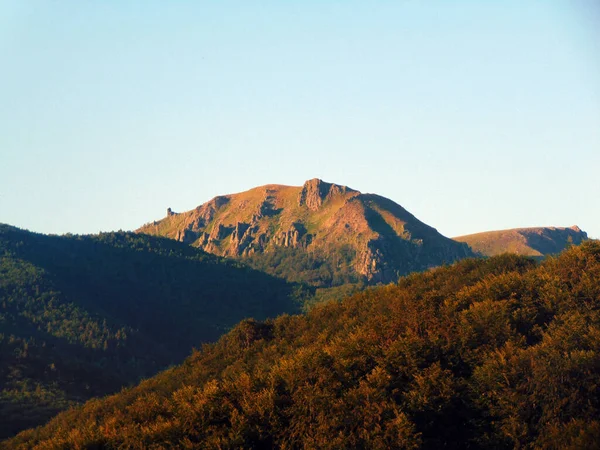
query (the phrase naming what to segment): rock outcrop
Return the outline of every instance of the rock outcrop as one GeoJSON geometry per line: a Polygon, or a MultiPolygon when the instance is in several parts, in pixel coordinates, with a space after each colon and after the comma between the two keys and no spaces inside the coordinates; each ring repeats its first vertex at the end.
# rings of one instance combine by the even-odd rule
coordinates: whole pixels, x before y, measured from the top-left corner
{"type": "Polygon", "coordinates": [[[357,192],[347,187],[325,182],[315,178],[305,182],[298,196],[298,202],[299,206],[305,206],[312,211],[317,211],[322,206],[323,202],[336,196],[343,196],[350,192],[357,192]]]}
{"type": "Polygon", "coordinates": [[[312,240],[312,236],[306,233],[306,229],[302,223],[293,223],[289,230],[281,232],[273,238],[274,244],[279,246],[295,248],[304,248],[308,246],[312,240]]]}

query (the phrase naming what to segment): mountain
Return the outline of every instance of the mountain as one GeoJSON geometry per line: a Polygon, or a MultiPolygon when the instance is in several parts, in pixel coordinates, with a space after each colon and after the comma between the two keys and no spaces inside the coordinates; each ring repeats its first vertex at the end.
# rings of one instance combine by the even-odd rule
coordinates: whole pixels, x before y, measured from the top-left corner
{"type": "Polygon", "coordinates": [[[542,257],[561,252],[570,245],[575,245],[579,244],[587,239],[587,233],[583,231],[576,225],[569,228],[549,227],[521,228],[478,233],[452,238],[457,241],[468,244],[475,253],[485,256],[492,256],[507,252],[532,257],[542,257]]]}
{"type": "Polygon", "coordinates": [[[284,281],[172,240],[129,233],[106,233],[95,236],[49,236],[29,232],[0,224],[0,418],[0,437],[6,437],[22,429],[43,423],[57,412],[92,397],[115,392],[184,359],[196,347],[215,340],[239,321],[247,317],[264,318],[300,311],[294,296],[299,288],[284,281]]]}
{"type": "Polygon", "coordinates": [[[600,431],[600,243],[589,240],[539,264],[529,258],[513,255],[463,260],[454,265],[402,278],[398,284],[370,289],[345,300],[316,306],[306,316],[287,316],[264,322],[245,320],[215,344],[194,353],[185,362],[114,396],[94,401],[59,415],[42,428],[26,431],[4,444],[5,449],[20,448],[232,448],[507,449],[511,448],[584,449],[598,448],[600,431]]]}
{"type": "Polygon", "coordinates": [[[433,228],[420,221],[399,205],[388,199],[374,194],[364,194],[347,187],[313,179],[299,187],[275,185],[258,187],[242,193],[219,196],[191,211],[176,213],[168,209],[166,218],[144,225],[137,232],[168,237],[194,246],[217,255],[241,258],[253,266],[290,280],[307,282],[317,286],[333,286],[362,281],[370,283],[395,281],[401,275],[449,263],[471,255],[467,246],[444,237],[433,228]]]}

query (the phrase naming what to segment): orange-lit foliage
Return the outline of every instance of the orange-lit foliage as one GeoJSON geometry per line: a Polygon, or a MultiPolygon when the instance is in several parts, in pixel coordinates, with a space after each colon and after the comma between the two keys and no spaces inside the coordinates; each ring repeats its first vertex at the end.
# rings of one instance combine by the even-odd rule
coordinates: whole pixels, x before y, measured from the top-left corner
{"type": "Polygon", "coordinates": [[[336,448],[402,449],[431,448],[593,448],[600,439],[600,243],[588,242],[540,265],[521,257],[505,255],[485,260],[467,260],[448,267],[402,279],[399,284],[363,292],[338,303],[316,306],[306,317],[286,316],[264,323],[245,321],[215,344],[196,352],[180,366],[162,373],[135,388],[61,414],[44,427],[25,432],[6,444],[6,448],[94,448],[336,448]]]}

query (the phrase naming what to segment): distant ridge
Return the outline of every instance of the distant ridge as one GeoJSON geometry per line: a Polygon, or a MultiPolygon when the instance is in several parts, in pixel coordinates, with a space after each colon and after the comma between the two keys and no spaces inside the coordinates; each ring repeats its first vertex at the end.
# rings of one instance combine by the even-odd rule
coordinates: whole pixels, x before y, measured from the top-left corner
{"type": "Polygon", "coordinates": [[[391,200],[374,194],[365,194],[345,186],[326,182],[316,178],[307,181],[301,186],[267,185],[236,194],[218,196],[189,212],[175,213],[169,207],[166,218],[142,226],[137,232],[163,236],[193,245],[216,255],[242,258],[254,266],[292,280],[306,282],[319,286],[331,286],[360,281],[371,283],[395,281],[398,276],[455,261],[473,255],[467,246],[445,237],[391,200]]]}
{"type": "Polygon", "coordinates": [[[587,233],[582,230],[576,225],[570,227],[543,227],[521,228],[484,232],[452,238],[454,240],[468,244],[474,252],[486,256],[492,256],[504,253],[513,253],[526,256],[541,257],[561,252],[570,245],[576,245],[588,239],[587,233]]]}

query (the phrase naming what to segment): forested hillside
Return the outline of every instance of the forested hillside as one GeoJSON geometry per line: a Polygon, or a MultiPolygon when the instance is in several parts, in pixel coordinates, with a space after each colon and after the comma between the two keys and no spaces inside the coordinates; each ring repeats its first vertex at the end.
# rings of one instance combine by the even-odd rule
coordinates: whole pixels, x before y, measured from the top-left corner
{"type": "Polygon", "coordinates": [[[300,306],[294,299],[297,289],[288,283],[172,240],[129,233],[107,233],[94,236],[45,236],[0,224],[0,437],[6,437],[24,428],[42,424],[58,411],[96,396],[114,392],[183,359],[204,342],[213,341],[245,317],[265,318],[298,311],[300,306]]]}
{"type": "Polygon", "coordinates": [[[539,265],[530,259],[509,254],[484,260],[466,260],[425,273],[408,276],[395,285],[372,289],[339,302],[314,307],[307,316],[286,316],[264,322],[244,321],[214,345],[207,345],[183,362],[134,388],[63,413],[42,428],[27,431],[5,444],[5,448],[222,448],[331,448],[407,449],[472,448],[484,449],[537,448],[574,449],[598,448],[600,428],[600,243],[589,241],[539,265]]]}

